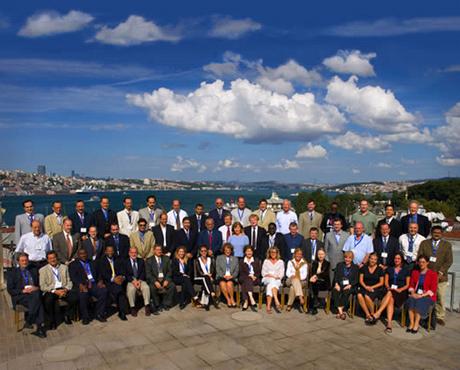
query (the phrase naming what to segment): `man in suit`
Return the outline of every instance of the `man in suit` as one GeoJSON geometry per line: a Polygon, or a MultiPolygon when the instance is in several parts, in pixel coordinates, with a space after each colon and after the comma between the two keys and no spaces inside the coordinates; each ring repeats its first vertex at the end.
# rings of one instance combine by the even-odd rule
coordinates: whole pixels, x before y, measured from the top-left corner
{"type": "MultiPolygon", "coordinates": [[[[126,278],[125,274],[125,261],[123,258],[117,257],[114,246],[108,244],[105,248],[105,254],[98,262],[98,267],[97,267],[100,279],[103,281],[105,286],[107,287],[108,295],[117,305],[119,318],[123,321],[127,320],[126,314],[128,313],[128,305],[125,287],[126,278]]],[[[128,251],[129,253],[129,246],[128,251]]]]}
{"type": "Polygon", "coordinates": [[[326,255],[331,267],[331,279],[333,276],[333,272],[339,262],[343,262],[343,248],[345,243],[349,236],[349,233],[343,230],[343,220],[340,218],[336,218],[333,223],[333,230],[326,234],[325,239],[325,245],[326,255]]]}
{"type": "Polygon", "coordinates": [[[267,237],[267,231],[263,227],[259,226],[259,216],[256,214],[251,214],[249,218],[250,226],[245,227],[244,231],[254,249],[254,256],[262,261],[266,254],[268,248],[267,237]]]}
{"type": "Polygon", "coordinates": [[[191,225],[191,229],[193,230],[195,234],[199,234],[205,227],[205,221],[207,217],[204,213],[204,208],[203,204],[199,203],[195,205],[195,211],[193,215],[189,217],[191,225]]]}
{"type": "Polygon", "coordinates": [[[52,246],[54,251],[56,251],[59,263],[68,265],[75,257],[77,251],[80,247],[80,241],[79,234],[72,235],[72,220],[68,218],[63,221],[63,231],[55,235],[52,241],[52,246]]]}
{"type": "Polygon", "coordinates": [[[145,260],[153,255],[153,249],[156,243],[154,235],[152,231],[147,228],[147,220],[141,218],[138,222],[138,230],[132,232],[129,238],[130,244],[131,247],[135,247],[137,251],[137,255],[141,258],[145,260]]]}
{"type": "Polygon", "coordinates": [[[150,195],[146,198],[146,202],[147,206],[146,207],[139,210],[139,218],[144,218],[148,223],[148,228],[151,229],[159,224],[160,220],[160,216],[163,212],[162,209],[156,207],[156,198],[154,195],[150,195]]]}
{"type": "Polygon", "coordinates": [[[154,256],[150,257],[146,262],[146,278],[150,289],[152,301],[152,313],[157,314],[163,310],[168,310],[172,307],[175,293],[175,286],[172,280],[172,271],[170,258],[164,255],[163,254],[162,245],[156,245],[154,251],[154,256]]]}
{"type": "Polygon", "coordinates": [[[87,238],[88,230],[91,224],[91,218],[89,213],[85,211],[85,205],[83,200],[77,200],[75,204],[75,211],[67,217],[72,220],[72,234],[79,234],[82,240],[84,240],[87,238]]]}
{"type": "Polygon", "coordinates": [[[276,217],[275,213],[271,210],[267,209],[268,203],[266,199],[261,199],[259,202],[259,208],[252,214],[256,214],[259,218],[258,225],[266,230],[268,230],[268,225],[271,223],[275,223],[276,221],[276,217]]]}
{"type": "Polygon", "coordinates": [[[217,229],[223,225],[224,225],[224,217],[225,215],[230,213],[230,212],[224,209],[223,210],[224,202],[222,198],[216,198],[215,202],[215,206],[216,208],[210,211],[208,217],[211,217],[214,221],[215,228],[217,229]]]}
{"type": "Polygon", "coordinates": [[[324,249],[324,243],[320,240],[318,239],[319,235],[319,230],[317,227],[314,227],[310,228],[309,238],[305,241],[306,249],[304,254],[304,258],[308,261],[307,262],[311,263],[316,260],[316,256],[318,249],[324,249]]]}
{"type": "Polygon", "coordinates": [[[14,238],[16,246],[19,242],[21,236],[32,231],[31,227],[32,221],[37,220],[40,224],[42,229],[44,226],[44,216],[38,213],[34,213],[34,204],[32,200],[28,199],[22,202],[22,206],[23,204],[24,213],[16,216],[15,221],[15,236],[14,238]]]}
{"type": "Polygon", "coordinates": [[[238,196],[237,201],[237,208],[232,210],[231,212],[233,220],[239,222],[245,227],[249,226],[249,215],[253,212],[248,208],[246,206],[246,202],[244,197],[242,196],[238,196]]]}
{"type": "Polygon", "coordinates": [[[114,247],[115,255],[120,258],[125,259],[128,257],[128,253],[130,245],[129,238],[125,235],[119,233],[119,227],[117,223],[113,223],[110,227],[110,232],[109,236],[105,240],[105,245],[106,247],[110,245],[114,247]]]}
{"type": "Polygon", "coordinates": [[[182,246],[186,247],[187,253],[188,258],[195,258],[197,255],[197,239],[198,235],[196,231],[191,227],[191,221],[189,217],[185,217],[183,220],[183,228],[176,232],[174,239],[174,244],[175,244],[173,253],[178,247],[182,246]]]}
{"type": "Polygon", "coordinates": [[[95,319],[101,322],[106,322],[105,313],[108,291],[97,269],[96,262],[89,258],[85,249],[82,248],[77,251],[77,258],[69,266],[69,272],[73,285],[73,289],[77,292],[79,299],[79,310],[83,325],[88,325],[90,321],[89,308],[89,298],[94,296],[97,300],[96,302],[95,319]]]}
{"type": "MultiPolygon", "coordinates": [[[[283,234],[277,231],[277,228],[276,223],[270,223],[268,226],[268,231],[266,237],[266,241],[268,249],[274,246],[275,246],[279,249],[281,257],[284,261],[284,255],[286,248],[286,244],[285,239],[283,234]]],[[[263,261],[266,257],[266,256],[265,254],[262,259],[263,261]]]]}
{"type": "Polygon", "coordinates": [[[424,237],[427,238],[430,233],[431,223],[427,217],[418,213],[419,205],[418,201],[411,201],[409,204],[409,213],[401,218],[401,225],[403,233],[409,233],[409,223],[418,223],[418,233],[424,237]]]}
{"type": "Polygon", "coordinates": [[[294,253],[295,249],[300,248],[302,251],[305,258],[306,254],[307,248],[306,242],[303,236],[298,231],[298,226],[296,222],[292,222],[289,226],[289,230],[290,232],[284,235],[285,243],[285,249],[283,253],[283,258],[286,263],[293,258],[294,253]]]}
{"type": "Polygon", "coordinates": [[[315,210],[316,204],[313,200],[309,200],[307,204],[307,210],[299,215],[299,233],[303,235],[310,235],[310,230],[313,226],[319,230],[319,234],[318,236],[319,240],[323,240],[323,233],[320,228],[322,223],[323,215],[315,210]]]}
{"type": "Polygon", "coordinates": [[[396,219],[393,205],[391,204],[386,204],[385,209],[385,218],[382,219],[378,222],[376,230],[376,238],[382,237],[380,232],[381,228],[381,225],[387,223],[390,227],[390,235],[398,240],[402,233],[402,226],[400,221],[396,219]]]}
{"type": "Polygon", "coordinates": [[[172,226],[173,226],[174,230],[176,231],[180,230],[183,226],[182,222],[183,222],[184,217],[187,217],[188,215],[186,211],[181,209],[181,205],[180,200],[176,199],[175,198],[172,202],[172,209],[167,213],[168,217],[168,224],[172,226]]]}
{"type": "Polygon", "coordinates": [[[138,312],[135,305],[137,292],[141,292],[144,301],[145,313],[146,317],[151,315],[150,302],[150,289],[146,281],[146,276],[145,263],[143,258],[138,258],[137,248],[131,247],[129,251],[129,258],[125,262],[126,266],[125,266],[127,286],[127,290],[126,293],[129,301],[131,316],[136,317],[138,312]]]}
{"type": "Polygon", "coordinates": [[[220,232],[214,228],[214,221],[212,218],[208,218],[205,223],[205,229],[199,234],[197,244],[200,247],[204,245],[208,246],[208,252],[210,256],[216,256],[221,253],[222,243],[222,236],[220,232]]]}
{"type": "Polygon", "coordinates": [[[224,215],[224,225],[223,225],[216,229],[221,233],[222,239],[223,244],[227,242],[232,234],[232,224],[233,224],[232,220],[232,216],[229,212],[228,214],[224,215]]]}
{"type": "Polygon", "coordinates": [[[133,202],[131,197],[125,197],[123,200],[124,209],[118,212],[117,215],[118,224],[120,229],[120,233],[129,237],[133,231],[137,231],[137,225],[139,218],[139,213],[132,209],[133,202]]]}
{"type": "Polygon", "coordinates": [[[391,235],[391,229],[390,225],[386,223],[382,223],[380,226],[379,237],[374,238],[373,242],[374,250],[377,254],[379,258],[378,262],[381,268],[385,270],[390,266],[394,266],[394,257],[396,253],[400,251],[399,244],[399,240],[392,236],[391,235]]]}
{"type": "Polygon", "coordinates": [[[101,208],[93,212],[91,219],[91,225],[96,226],[98,233],[98,238],[106,238],[110,236],[110,225],[118,223],[117,214],[109,208],[109,198],[106,196],[102,196],[100,202],[101,208]]]}
{"type": "Polygon", "coordinates": [[[339,212],[338,211],[338,203],[334,201],[334,202],[331,203],[331,207],[330,212],[329,212],[325,214],[321,223],[321,229],[324,235],[334,230],[334,222],[337,218],[342,220],[342,229],[345,230],[347,229],[347,225],[345,217],[339,212]]]}
{"type": "Polygon", "coordinates": [[[93,261],[100,258],[104,254],[105,243],[103,239],[99,238],[98,239],[97,230],[95,226],[90,226],[88,230],[88,238],[81,243],[82,247],[87,253],[87,258],[93,261]]]}
{"type": "Polygon", "coordinates": [[[174,227],[167,223],[168,219],[168,215],[165,213],[160,214],[160,220],[159,225],[155,226],[152,230],[155,238],[156,244],[162,246],[165,255],[169,255],[173,252],[174,246],[174,238],[175,236],[174,227]]]}
{"type": "Polygon", "coordinates": [[[62,232],[62,228],[63,222],[66,217],[62,215],[62,202],[57,200],[58,201],[53,201],[52,206],[53,213],[52,213],[45,217],[44,224],[45,232],[51,239],[58,233],[62,232]]]}
{"type": "Polygon", "coordinates": [[[37,269],[28,267],[29,261],[26,253],[20,253],[18,257],[18,266],[9,271],[7,275],[7,289],[12,299],[13,309],[18,304],[25,306],[28,310],[25,320],[24,328],[32,328],[34,323],[36,326],[36,331],[31,333],[41,338],[46,338],[46,333],[44,325],[44,311],[41,299],[41,293],[39,289],[39,283],[37,269]]]}

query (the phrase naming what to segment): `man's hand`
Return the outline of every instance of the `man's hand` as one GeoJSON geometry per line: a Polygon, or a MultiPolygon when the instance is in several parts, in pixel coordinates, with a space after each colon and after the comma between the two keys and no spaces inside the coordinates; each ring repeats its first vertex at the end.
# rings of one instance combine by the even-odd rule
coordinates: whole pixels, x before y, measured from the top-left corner
{"type": "Polygon", "coordinates": [[[168,280],[164,280],[163,285],[164,289],[165,288],[169,285],[169,281],[168,280]]]}
{"type": "Polygon", "coordinates": [[[106,287],[103,281],[102,280],[98,281],[97,286],[97,287],[101,289],[106,287]]]}
{"type": "Polygon", "coordinates": [[[159,283],[161,282],[156,281],[154,284],[157,289],[161,289],[162,287],[163,286],[159,283]]]}
{"type": "Polygon", "coordinates": [[[119,275],[114,278],[114,282],[118,285],[122,285],[124,280],[124,277],[120,275],[119,275]]]}
{"type": "Polygon", "coordinates": [[[344,287],[344,290],[348,290],[351,289],[351,285],[348,285],[344,287]]]}
{"type": "Polygon", "coordinates": [[[84,284],[79,284],[79,291],[83,293],[89,292],[88,291],[88,289],[86,285],[84,284]]]}
{"type": "Polygon", "coordinates": [[[140,284],[141,285],[139,280],[133,280],[132,283],[135,288],[138,289],[140,288],[140,284]]]}
{"type": "Polygon", "coordinates": [[[315,275],[310,278],[310,282],[311,282],[315,283],[318,279],[317,275],[315,275]]]}
{"type": "Polygon", "coordinates": [[[111,234],[109,233],[105,233],[104,235],[104,239],[109,237],[111,234]]]}

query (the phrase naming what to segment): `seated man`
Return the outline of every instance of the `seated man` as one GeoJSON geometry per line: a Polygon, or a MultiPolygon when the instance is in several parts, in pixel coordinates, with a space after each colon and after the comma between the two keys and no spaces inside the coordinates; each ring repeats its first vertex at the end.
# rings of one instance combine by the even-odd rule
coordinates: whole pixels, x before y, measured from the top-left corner
{"type": "Polygon", "coordinates": [[[78,295],[79,299],[79,307],[83,325],[88,325],[90,321],[89,308],[89,297],[92,296],[97,299],[96,308],[96,319],[101,322],[106,322],[104,315],[107,297],[107,290],[103,282],[99,277],[95,264],[88,256],[86,249],[80,248],[77,252],[77,259],[72,262],[69,266],[69,272],[74,288],[78,295]]]}
{"type": "Polygon", "coordinates": [[[145,263],[143,259],[138,257],[138,253],[136,247],[130,247],[129,252],[129,258],[125,261],[126,265],[125,267],[127,286],[127,294],[131,311],[131,315],[135,317],[137,316],[137,311],[135,307],[136,295],[137,291],[141,292],[144,302],[146,316],[150,316],[151,312],[150,307],[150,289],[146,281],[145,263]]]}
{"type": "Polygon", "coordinates": [[[28,310],[25,323],[23,328],[32,328],[34,323],[37,325],[37,329],[32,334],[42,338],[46,338],[46,332],[44,326],[44,312],[41,300],[41,294],[38,285],[39,284],[37,270],[32,267],[28,267],[29,263],[28,255],[25,253],[20,253],[18,256],[18,263],[19,267],[12,269],[7,276],[7,288],[8,292],[11,296],[13,307],[15,308],[17,304],[25,306],[28,310]]]}
{"type": "Polygon", "coordinates": [[[109,295],[117,305],[119,313],[119,317],[122,321],[126,321],[127,319],[126,315],[128,311],[128,304],[125,291],[125,260],[120,257],[116,257],[115,252],[115,248],[111,245],[107,245],[105,248],[105,255],[98,262],[98,268],[99,276],[107,288],[109,295]]]}
{"type": "Polygon", "coordinates": [[[72,324],[71,317],[74,316],[75,308],[78,298],[76,294],[72,290],[72,282],[70,279],[68,268],[67,266],[58,262],[56,251],[49,251],[46,256],[48,264],[43,267],[39,270],[39,283],[40,289],[43,293],[43,301],[45,313],[45,319],[48,329],[51,330],[56,329],[60,312],[58,302],[59,300],[67,302],[65,309],[64,321],[68,325],[72,324]]]}
{"type": "Polygon", "coordinates": [[[167,311],[172,307],[175,291],[175,286],[172,280],[172,271],[170,258],[162,254],[162,245],[156,245],[154,251],[154,256],[150,257],[146,262],[146,277],[150,290],[153,303],[152,305],[153,313],[156,314],[163,309],[167,311]],[[163,295],[163,300],[160,304],[160,294],[163,295]]]}

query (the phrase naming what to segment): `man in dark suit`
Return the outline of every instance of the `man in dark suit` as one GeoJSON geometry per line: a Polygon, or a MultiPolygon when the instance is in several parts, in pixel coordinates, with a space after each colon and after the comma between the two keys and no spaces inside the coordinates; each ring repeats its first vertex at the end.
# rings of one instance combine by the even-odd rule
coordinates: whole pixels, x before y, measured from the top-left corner
{"type": "MultiPolygon", "coordinates": [[[[286,247],[286,242],[283,234],[277,231],[276,223],[270,223],[268,226],[268,231],[266,235],[266,239],[267,247],[268,248],[275,246],[279,249],[281,256],[281,257],[284,261],[284,255],[286,247]]],[[[262,259],[262,260],[266,259],[266,254],[265,254],[262,259]]]]}
{"type": "Polygon", "coordinates": [[[129,250],[129,258],[125,262],[125,267],[127,286],[126,293],[129,301],[131,316],[136,317],[138,312],[135,305],[137,292],[141,293],[144,301],[145,313],[146,317],[151,315],[150,302],[150,289],[146,281],[146,274],[145,263],[143,259],[138,257],[137,248],[132,246],[129,250]]]}
{"type": "Polygon", "coordinates": [[[125,235],[119,233],[119,227],[117,223],[115,223],[110,226],[110,232],[109,236],[105,240],[105,244],[106,246],[110,245],[114,247],[115,256],[124,259],[128,258],[128,253],[130,245],[129,237],[125,235]]]}
{"type": "Polygon", "coordinates": [[[118,224],[117,214],[109,208],[109,200],[107,196],[102,196],[100,202],[101,208],[93,212],[91,219],[91,225],[96,226],[98,233],[98,237],[103,238],[107,238],[110,234],[110,228],[112,224],[118,224]]]}
{"type": "Polygon", "coordinates": [[[390,266],[394,266],[394,257],[396,253],[400,250],[399,244],[399,240],[392,236],[391,235],[391,229],[388,223],[381,224],[379,232],[380,236],[378,237],[376,236],[373,241],[374,252],[378,254],[378,262],[381,268],[385,269],[390,266]]]}
{"type": "Polygon", "coordinates": [[[105,244],[103,239],[97,237],[97,230],[95,226],[90,226],[88,230],[88,235],[87,239],[82,241],[81,244],[82,248],[86,250],[88,259],[93,260],[99,259],[103,255],[104,251],[105,244]]]}
{"type": "Polygon", "coordinates": [[[29,262],[28,256],[25,252],[18,255],[18,266],[9,271],[7,275],[7,289],[12,299],[13,309],[18,304],[25,306],[28,310],[25,320],[24,328],[32,328],[34,323],[36,324],[37,328],[32,334],[42,338],[46,338],[46,333],[44,325],[44,310],[41,299],[41,293],[39,287],[38,273],[36,269],[28,266],[29,262]]]}
{"type": "Polygon", "coordinates": [[[343,229],[344,231],[348,228],[346,220],[344,216],[339,212],[338,211],[338,203],[334,201],[334,202],[331,203],[331,208],[330,212],[325,213],[322,220],[321,225],[321,229],[325,235],[329,232],[333,230],[334,222],[336,219],[340,219],[342,221],[343,229]]]}
{"type": "Polygon", "coordinates": [[[71,213],[68,217],[72,222],[72,234],[76,234],[78,233],[83,240],[86,239],[91,222],[91,218],[89,213],[85,211],[85,205],[83,200],[77,200],[75,204],[75,212],[71,213]]]}
{"type": "Polygon", "coordinates": [[[89,259],[86,250],[82,248],[77,251],[77,258],[69,266],[69,272],[74,291],[78,292],[80,314],[83,325],[88,325],[90,321],[89,306],[89,300],[90,296],[97,298],[95,315],[96,319],[101,322],[106,322],[105,313],[107,298],[107,288],[99,274],[96,264],[93,260],[89,259]]]}
{"type": "Polygon", "coordinates": [[[165,213],[160,214],[160,224],[152,228],[153,233],[155,238],[156,245],[162,246],[164,254],[172,255],[174,248],[174,242],[175,232],[174,227],[167,223],[168,219],[168,215],[165,213]]]}
{"type": "Polygon", "coordinates": [[[204,208],[203,204],[199,203],[195,205],[195,213],[189,217],[191,225],[191,229],[198,235],[205,227],[205,221],[207,217],[204,213],[204,208]]]}
{"type": "Polygon", "coordinates": [[[385,218],[380,220],[379,221],[376,228],[376,239],[382,236],[380,231],[381,229],[381,225],[385,224],[389,225],[391,230],[390,235],[398,240],[402,233],[402,227],[400,221],[396,219],[393,205],[388,203],[385,207],[385,218]]]}
{"type": "Polygon", "coordinates": [[[208,247],[209,254],[215,256],[221,254],[222,242],[222,236],[221,232],[216,229],[215,227],[213,218],[210,217],[206,219],[205,225],[205,229],[201,231],[198,237],[197,246],[200,247],[204,245],[208,247]]]}
{"type": "MultiPolygon", "coordinates": [[[[115,247],[111,245],[107,245],[105,248],[105,254],[98,262],[98,271],[100,276],[108,290],[108,295],[117,305],[119,318],[123,321],[127,320],[126,314],[128,313],[128,304],[125,289],[126,276],[125,267],[125,259],[118,257],[115,253],[115,247]]],[[[129,254],[129,247],[128,252],[129,254]]]]}
{"type": "Polygon", "coordinates": [[[216,208],[210,211],[208,217],[211,217],[214,221],[214,227],[217,229],[223,225],[224,225],[224,217],[226,214],[230,214],[230,212],[226,210],[223,209],[223,207],[224,203],[222,198],[218,198],[215,200],[215,204],[216,208]]]}
{"type": "Polygon", "coordinates": [[[80,241],[79,234],[72,234],[72,222],[69,218],[65,218],[63,222],[63,231],[55,235],[52,240],[52,246],[57,255],[59,263],[64,264],[69,264],[75,257],[77,251],[80,247],[80,241]]]}
{"type": "Polygon", "coordinates": [[[174,246],[174,251],[181,246],[186,246],[188,258],[193,258],[197,256],[197,238],[198,234],[191,226],[191,221],[189,217],[185,217],[183,220],[183,228],[177,231],[174,240],[175,248],[174,246]]]}
{"type": "Polygon", "coordinates": [[[261,260],[262,262],[265,257],[268,248],[267,235],[267,231],[262,227],[258,226],[259,218],[258,214],[251,214],[249,217],[250,226],[245,227],[244,231],[254,249],[254,256],[261,260]]]}
{"type": "Polygon", "coordinates": [[[310,236],[307,240],[306,238],[306,244],[305,242],[306,247],[304,251],[304,258],[308,261],[306,262],[312,263],[316,258],[316,254],[319,248],[320,249],[324,249],[324,243],[318,239],[319,233],[319,232],[318,228],[314,227],[313,226],[310,230],[310,236]]]}
{"type": "Polygon", "coordinates": [[[409,204],[409,214],[401,218],[402,233],[408,233],[410,223],[417,223],[419,227],[418,233],[426,238],[430,233],[431,227],[431,223],[427,217],[418,213],[419,203],[416,201],[411,201],[409,204]]]}

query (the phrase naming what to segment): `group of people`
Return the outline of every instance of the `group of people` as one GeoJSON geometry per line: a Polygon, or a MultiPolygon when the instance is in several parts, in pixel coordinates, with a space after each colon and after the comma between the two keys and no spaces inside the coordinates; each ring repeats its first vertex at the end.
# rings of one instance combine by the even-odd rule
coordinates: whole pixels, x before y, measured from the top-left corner
{"type": "Polygon", "coordinates": [[[15,228],[17,265],[8,275],[8,290],[14,303],[28,307],[25,327],[38,326],[35,335],[44,337],[62,321],[71,325],[77,308],[84,326],[94,319],[104,322],[110,313],[117,312],[120,320],[127,320],[127,315],[137,316],[140,299],[146,316],[159,314],[173,307],[178,293],[180,310],[191,303],[198,308],[218,308],[222,297],[229,308],[237,308],[235,294],[240,288],[242,301],[241,310],[258,310],[254,294],[266,292],[266,313],[281,313],[280,290],[288,287],[287,312],[296,307],[301,312],[316,314],[321,304],[320,292],[329,292],[339,320],[345,320],[350,297],[356,295],[365,316],[365,323],[372,326],[386,312],[386,332],[391,332],[394,310],[404,305],[408,308],[410,321],[408,332],[417,333],[421,317],[426,317],[435,304],[438,323],[444,325],[445,315],[444,302],[448,270],[452,263],[452,245],[442,238],[442,228],[431,225],[426,217],[418,213],[418,202],[410,202],[409,214],[397,220],[392,204],[385,207],[385,218],[379,220],[369,209],[368,201],[363,199],[348,223],[334,202],[326,215],[319,213],[313,200],[308,201],[306,211],[297,216],[288,200],[283,201],[282,210],[276,214],[269,209],[266,199],[259,200],[258,210],[247,209],[244,197],[238,197],[237,208],[231,211],[225,210],[223,200],[217,197],[214,209],[205,214],[203,204],[197,204],[192,215],[183,210],[179,200],[174,200],[170,212],[157,207],[155,195],[146,198],[146,207],[135,211],[131,197],[124,198],[122,211],[111,211],[108,197],[101,197],[99,209],[89,215],[82,200],[75,202],[75,211],[67,216],[63,215],[61,201],[52,202],[53,213],[45,217],[34,212],[33,200],[23,201],[24,213],[17,216],[15,228]],[[377,310],[373,307],[378,299],[380,303],[377,310]]]}

